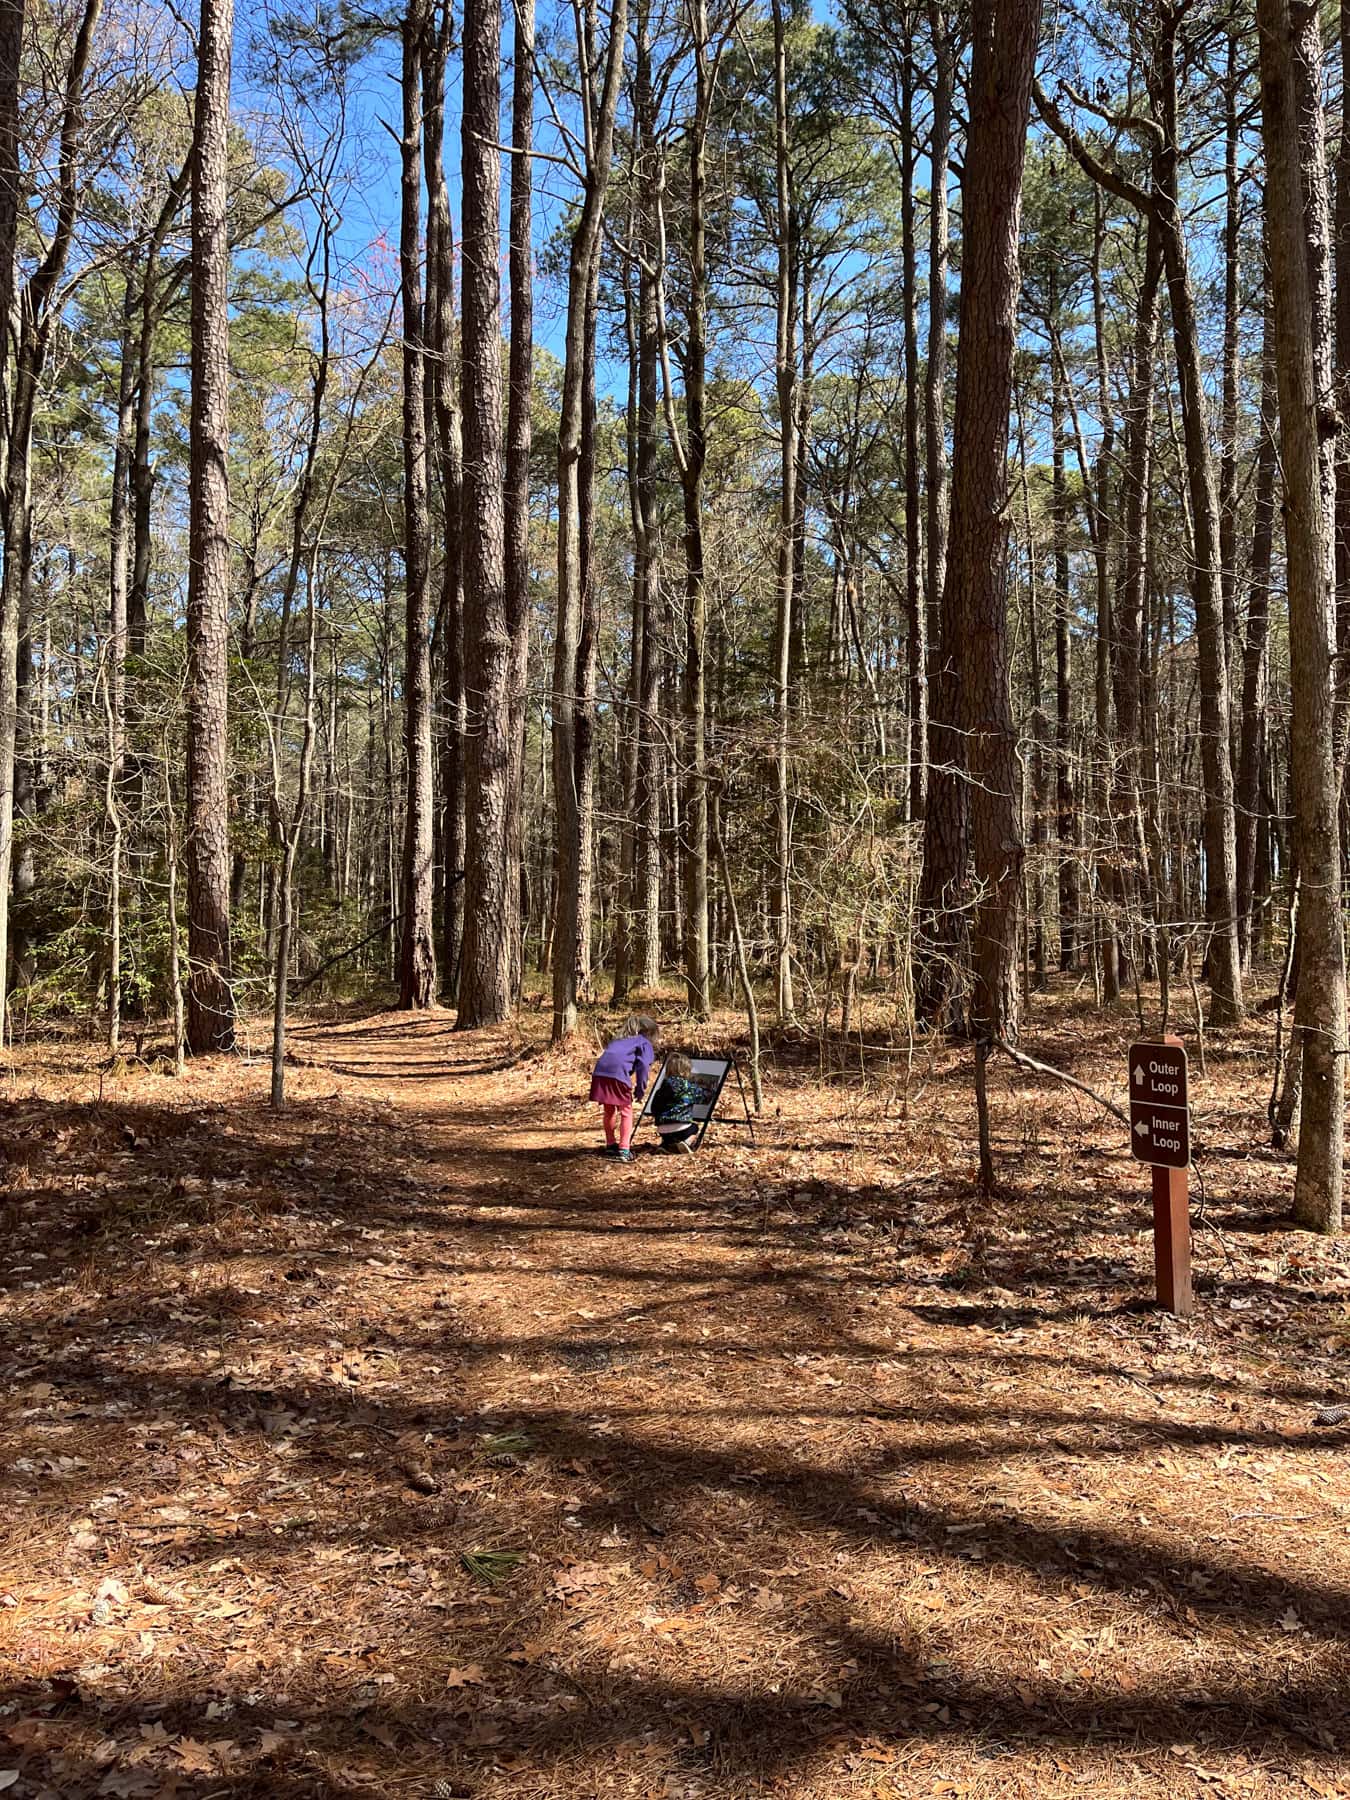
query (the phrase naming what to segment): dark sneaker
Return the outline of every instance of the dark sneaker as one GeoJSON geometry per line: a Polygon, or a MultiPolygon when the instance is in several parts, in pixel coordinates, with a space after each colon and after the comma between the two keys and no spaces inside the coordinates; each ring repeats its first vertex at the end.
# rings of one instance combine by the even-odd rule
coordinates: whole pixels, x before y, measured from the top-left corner
{"type": "Polygon", "coordinates": [[[620,1146],[616,1143],[611,1143],[603,1147],[599,1152],[601,1156],[609,1158],[616,1158],[620,1153],[620,1146]]]}

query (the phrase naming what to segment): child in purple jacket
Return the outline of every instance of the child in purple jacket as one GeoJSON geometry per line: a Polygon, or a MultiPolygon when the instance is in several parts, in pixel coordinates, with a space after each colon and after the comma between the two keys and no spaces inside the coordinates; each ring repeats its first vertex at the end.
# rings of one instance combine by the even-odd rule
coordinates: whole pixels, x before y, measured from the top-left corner
{"type": "Polygon", "coordinates": [[[602,1106],[606,1143],[604,1154],[625,1162],[632,1161],[631,1143],[634,1104],[645,1092],[660,1035],[658,1023],[648,1015],[630,1015],[625,1026],[625,1035],[608,1044],[594,1067],[589,1100],[602,1106]]]}

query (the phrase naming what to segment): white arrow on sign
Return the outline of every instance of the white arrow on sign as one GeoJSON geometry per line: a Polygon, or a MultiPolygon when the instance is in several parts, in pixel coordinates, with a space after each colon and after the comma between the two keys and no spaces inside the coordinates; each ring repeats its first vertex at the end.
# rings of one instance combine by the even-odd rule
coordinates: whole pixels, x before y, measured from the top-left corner
{"type": "Polygon", "coordinates": [[[1149,1135],[1149,1124],[1144,1120],[1139,1120],[1134,1127],[1134,1131],[1137,1136],[1143,1137],[1149,1135]]]}
{"type": "Polygon", "coordinates": [[[1136,1065],[1134,1072],[1134,1078],[1137,1085],[1141,1085],[1144,1080],[1144,1071],[1141,1065],[1136,1065]]]}

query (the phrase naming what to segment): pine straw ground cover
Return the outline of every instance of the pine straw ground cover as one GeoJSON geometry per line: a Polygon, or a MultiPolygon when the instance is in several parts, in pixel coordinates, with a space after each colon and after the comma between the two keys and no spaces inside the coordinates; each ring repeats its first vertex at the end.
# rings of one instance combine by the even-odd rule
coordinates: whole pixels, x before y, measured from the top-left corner
{"type": "MultiPolygon", "coordinates": [[[[20,1052],[4,1112],[0,1633],[0,1791],[16,1796],[667,1796],[1320,1795],[1349,1793],[1350,1432],[1314,1430],[1313,1406],[1350,1390],[1346,1250],[1280,1228],[1292,1171],[1261,1148],[1268,1021],[1217,1047],[1196,1090],[1206,1194],[1192,1325],[1153,1312],[1146,1173],[1126,1160],[1124,1129],[1079,1095],[1003,1066],[993,1088],[1006,1195],[989,1208],[973,1200],[967,1057],[957,1048],[907,1050],[822,1078],[814,1045],[778,1047],[760,1150],[722,1130],[697,1159],[641,1157],[628,1169],[594,1158],[586,1053],[550,1054],[537,1016],[516,1035],[454,1036],[444,1014],[311,1023],[299,1039],[287,1113],[268,1112],[265,1068],[234,1059],[194,1066],[181,1083],[145,1067],[100,1079],[93,1054],[71,1044],[20,1052]]],[[[1069,997],[1038,1009],[1029,1040],[1041,1055],[1120,1096],[1127,1019],[1102,1020],[1069,997]]]]}

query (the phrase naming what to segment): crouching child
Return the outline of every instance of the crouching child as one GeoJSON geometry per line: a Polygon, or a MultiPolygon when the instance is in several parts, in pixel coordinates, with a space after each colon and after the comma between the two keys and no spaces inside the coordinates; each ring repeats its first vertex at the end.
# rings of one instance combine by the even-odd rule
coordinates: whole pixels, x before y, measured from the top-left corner
{"type": "Polygon", "coordinates": [[[692,1079],[692,1066],[689,1057],[681,1053],[672,1053],[666,1060],[662,1078],[652,1099],[652,1115],[661,1139],[662,1151],[674,1153],[689,1153],[694,1147],[702,1125],[695,1118],[695,1109],[707,1102],[707,1090],[692,1079]]]}

